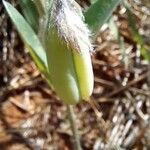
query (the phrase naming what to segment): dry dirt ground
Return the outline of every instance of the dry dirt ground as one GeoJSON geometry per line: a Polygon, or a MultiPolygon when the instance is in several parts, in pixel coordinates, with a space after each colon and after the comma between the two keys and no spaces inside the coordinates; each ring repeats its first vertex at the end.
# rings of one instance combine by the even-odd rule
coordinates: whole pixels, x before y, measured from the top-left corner
{"type": "MultiPolygon", "coordinates": [[[[120,149],[129,150],[150,150],[150,85],[150,67],[147,61],[141,56],[140,47],[135,41],[131,31],[126,12],[122,6],[118,6],[117,10],[114,13],[114,19],[118,27],[120,35],[124,41],[124,51],[120,46],[113,33],[112,28],[109,28],[108,24],[103,26],[95,43],[96,49],[92,56],[95,79],[95,86],[91,99],[92,103],[83,102],[74,107],[75,112],[77,116],[76,121],[81,139],[81,143],[84,150],[103,150],[107,149],[122,150],[120,149]],[[92,107],[93,102],[96,107],[96,109],[92,107]]],[[[16,31],[4,9],[2,4],[0,1],[0,150],[72,150],[72,135],[65,105],[61,102],[54,92],[48,86],[29,55],[28,51],[24,47],[16,31]]],[[[129,2],[132,6],[136,25],[140,31],[146,47],[150,52],[150,28],[150,9],[146,0],[141,3],[137,0],[133,0],[129,2]]]]}

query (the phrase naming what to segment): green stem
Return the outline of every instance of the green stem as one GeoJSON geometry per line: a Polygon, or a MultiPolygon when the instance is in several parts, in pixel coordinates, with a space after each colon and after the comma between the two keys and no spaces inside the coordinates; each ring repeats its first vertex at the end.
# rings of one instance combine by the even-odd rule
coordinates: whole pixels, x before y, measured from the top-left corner
{"type": "Polygon", "coordinates": [[[73,106],[69,105],[67,105],[67,109],[70,123],[73,134],[73,149],[76,150],[82,150],[80,142],[80,140],[77,128],[76,123],[76,119],[75,114],[73,108],[73,106]]]}

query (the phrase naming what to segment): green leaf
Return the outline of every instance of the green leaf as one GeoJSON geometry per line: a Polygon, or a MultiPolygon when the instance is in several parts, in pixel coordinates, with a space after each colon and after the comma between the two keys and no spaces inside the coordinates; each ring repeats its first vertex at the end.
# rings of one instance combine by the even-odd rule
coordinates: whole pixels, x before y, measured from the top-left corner
{"type": "Polygon", "coordinates": [[[140,49],[141,53],[144,58],[145,59],[149,61],[150,63],[150,52],[149,52],[147,47],[146,49],[145,43],[141,35],[139,34],[138,29],[135,23],[136,21],[135,22],[135,17],[132,11],[127,3],[125,4],[124,2],[124,5],[127,11],[127,15],[130,29],[131,29],[131,32],[133,36],[133,40],[136,42],[140,49]]]}
{"type": "Polygon", "coordinates": [[[36,7],[38,11],[39,15],[39,17],[42,17],[43,19],[43,16],[48,15],[50,7],[52,4],[54,0],[32,0],[36,7]]]}
{"type": "Polygon", "coordinates": [[[25,45],[28,50],[29,50],[30,54],[32,57],[34,61],[38,67],[38,69],[42,72],[45,77],[47,82],[50,86],[52,88],[53,88],[50,75],[47,67],[43,64],[42,60],[38,57],[31,47],[26,44],[25,45]]]}
{"type": "Polygon", "coordinates": [[[46,75],[48,71],[46,70],[48,70],[42,61],[37,55],[31,47],[24,42],[25,44],[26,49],[27,48],[30,53],[30,54],[32,57],[34,61],[38,67],[41,72],[45,75],[46,75]]]}
{"type": "Polygon", "coordinates": [[[37,57],[36,64],[38,60],[42,62],[43,64],[40,65],[44,65],[47,69],[47,62],[45,50],[44,50],[42,45],[37,36],[30,26],[29,25],[25,20],[21,14],[9,3],[5,1],[3,1],[5,7],[8,13],[16,27],[18,31],[26,45],[28,45],[33,51],[33,53],[35,53],[37,57]]]}
{"type": "Polygon", "coordinates": [[[120,33],[117,25],[115,21],[113,16],[111,16],[108,22],[108,25],[111,32],[113,34],[115,39],[119,41],[120,37],[120,33]]]}
{"type": "Polygon", "coordinates": [[[97,32],[108,19],[112,13],[113,11],[119,3],[122,0],[98,0],[94,3],[93,3],[85,13],[84,16],[85,14],[85,21],[94,33],[96,34],[97,32]]]}
{"type": "Polygon", "coordinates": [[[38,29],[39,20],[38,22],[39,15],[36,7],[33,1],[31,0],[19,0],[19,2],[21,6],[23,13],[27,21],[35,32],[37,33],[38,29]]]}
{"type": "Polygon", "coordinates": [[[113,16],[111,17],[110,18],[108,23],[109,27],[109,28],[111,32],[114,36],[114,37],[117,41],[119,45],[121,51],[122,59],[121,60],[125,67],[126,68],[127,68],[129,63],[128,62],[128,55],[126,54],[126,50],[125,46],[124,39],[120,34],[119,29],[116,22],[115,21],[113,16]]]}

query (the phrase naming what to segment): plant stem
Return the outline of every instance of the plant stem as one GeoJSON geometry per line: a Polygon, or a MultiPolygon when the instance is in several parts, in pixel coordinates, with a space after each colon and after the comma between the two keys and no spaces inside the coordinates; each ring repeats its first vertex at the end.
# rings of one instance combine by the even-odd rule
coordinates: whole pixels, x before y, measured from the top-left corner
{"type": "Polygon", "coordinates": [[[73,134],[73,149],[76,150],[82,150],[80,142],[80,140],[77,128],[76,123],[76,119],[75,114],[73,108],[73,106],[69,105],[67,105],[67,107],[68,115],[71,127],[73,134]]]}

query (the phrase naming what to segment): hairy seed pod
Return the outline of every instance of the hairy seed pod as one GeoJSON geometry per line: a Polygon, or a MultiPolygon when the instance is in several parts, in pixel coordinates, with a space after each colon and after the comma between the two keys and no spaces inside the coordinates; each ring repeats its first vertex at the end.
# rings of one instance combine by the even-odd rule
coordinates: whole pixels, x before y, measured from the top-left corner
{"type": "Polygon", "coordinates": [[[45,43],[47,54],[48,65],[52,83],[55,90],[58,95],[65,103],[70,104],[75,104],[83,100],[88,100],[92,92],[93,88],[93,73],[90,52],[92,51],[92,47],[89,38],[89,31],[83,20],[84,18],[81,10],[79,5],[73,0],[54,0],[52,6],[52,10],[51,8],[48,24],[46,31],[45,37],[45,43]]]}

